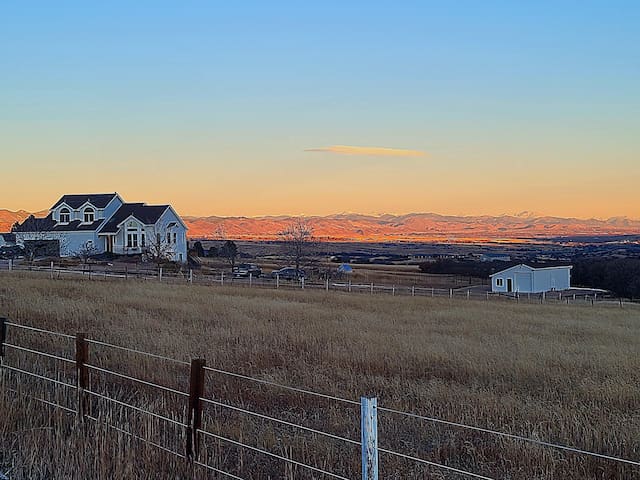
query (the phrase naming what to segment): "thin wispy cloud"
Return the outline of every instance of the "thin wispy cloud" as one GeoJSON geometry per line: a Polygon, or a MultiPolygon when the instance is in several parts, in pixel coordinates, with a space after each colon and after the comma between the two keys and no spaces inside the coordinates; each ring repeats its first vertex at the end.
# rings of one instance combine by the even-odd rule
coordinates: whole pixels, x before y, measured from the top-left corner
{"type": "Polygon", "coordinates": [[[322,152],[343,155],[372,156],[397,157],[423,157],[428,154],[425,152],[416,150],[380,147],[348,146],[350,145],[334,145],[330,146],[306,149],[305,152],[322,152]]]}

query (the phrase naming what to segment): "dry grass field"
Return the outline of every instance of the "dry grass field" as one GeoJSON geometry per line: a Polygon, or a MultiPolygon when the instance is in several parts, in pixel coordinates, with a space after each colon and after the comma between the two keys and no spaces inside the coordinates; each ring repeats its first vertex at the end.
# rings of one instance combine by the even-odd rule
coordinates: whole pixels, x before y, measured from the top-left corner
{"type": "MultiPolygon", "coordinates": [[[[85,332],[92,338],[184,360],[204,356],[207,365],[358,401],[360,395],[376,394],[382,406],[494,429],[636,460],[640,459],[640,309],[600,306],[507,304],[442,299],[357,295],[308,291],[259,290],[117,281],[53,280],[33,275],[0,273],[0,314],[18,322],[67,333],[85,332]]],[[[9,479],[135,479],[222,478],[200,468],[190,471],[184,461],[94,423],[76,429],[73,417],[11,393],[1,393],[0,404],[0,472],[10,471],[9,479]]],[[[379,419],[380,446],[499,479],[640,479],[639,467],[627,466],[382,412],[379,419]]],[[[355,439],[359,439],[359,409],[328,400],[317,399],[208,372],[204,396],[355,439]]],[[[216,408],[205,411],[206,429],[354,478],[360,477],[360,449],[216,408]]],[[[244,478],[327,478],[212,440],[204,440],[207,461],[244,478]]],[[[92,362],[184,391],[187,372],[183,367],[91,345],[92,362]]],[[[92,373],[92,384],[116,397],[181,418],[183,400],[169,394],[159,395],[112,378],[92,373]]],[[[124,427],[180,449],[179,434],[154,421],[95,402],[92,410],[124,427]]],[[[465,477],[380,454],[382,478],[456,479],[465,477]]],[[[8,352],[7,363],[58,375],[59,379],[73,380],[73,372],[15,351],[8,352]]],[[[68,355],[73,345],[9,328],[10,338],[68,355]]],[[[73,406],[73,395],[46,391],[33,382],[21,388],[73,406]]],[[[19,386],[13,373],[4,380],[14,388],[19,386]]]]}

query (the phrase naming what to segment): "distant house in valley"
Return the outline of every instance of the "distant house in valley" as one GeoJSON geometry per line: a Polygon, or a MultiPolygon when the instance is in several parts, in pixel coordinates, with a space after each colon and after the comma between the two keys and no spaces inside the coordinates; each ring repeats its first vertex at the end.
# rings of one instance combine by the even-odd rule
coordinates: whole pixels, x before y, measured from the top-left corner
{"type": "Polygon", "coordinates": [[[512,257],[508,254],[502,253],[484,253],[480,255],[480,261],[485,262],[499,261],[504,262],[510,262],[512,257]]]}
{"type": "Polygon", "coordinates": [[[60,256],[75,256],[90,253],[94,254],[107,253],[122,255],[132,255],[161,256],[169,261],[186,262],[187,258],[186,225],[170,205],[147,205],[143,203],[125,203],[118,193],[108,194],[81,194],[65,195],[52,206],[47,216],[41,219],[31,216],[13,229],[17,244],[25,246],[47,244],[50,248],[53,243],[60,256]]]}
{"type": "Polygon", "coordinates": [[[557,290],[565,290],[570,288],[570,282],[572,266],[558,266],[538,268],[531,267],[527,265],[520,264],[490,275],[491,281],[491,288],[493,292],[506,293],[512,292],[529,293],[538,293],[557,290]]]}

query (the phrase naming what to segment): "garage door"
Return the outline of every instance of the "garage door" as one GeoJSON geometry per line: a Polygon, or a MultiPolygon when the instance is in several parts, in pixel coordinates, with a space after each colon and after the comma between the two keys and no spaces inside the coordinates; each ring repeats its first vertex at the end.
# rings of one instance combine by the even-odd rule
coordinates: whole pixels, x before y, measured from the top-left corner
{"type": "Polygon", "coordinates": [[[532,292],[532,276],[527,273],[516,273],[515,277],[515,281],[514,290],[521,292],[532,292]]]}

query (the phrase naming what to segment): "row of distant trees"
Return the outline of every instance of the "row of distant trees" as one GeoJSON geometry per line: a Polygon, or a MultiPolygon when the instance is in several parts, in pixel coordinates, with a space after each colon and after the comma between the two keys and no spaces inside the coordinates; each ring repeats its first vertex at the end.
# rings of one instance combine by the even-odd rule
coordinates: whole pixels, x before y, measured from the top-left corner
{"type": "MultiPolygon", "coordinates": [[[[278,235],[279,241],[283,248],[284,253],[291,263],[296,269],[300,269],[308,263],[312,248],[315,243],[313,233],[313,227],[307,220],[299,218],[290,222],[278,235]]],[[[196,241],[193,246],[193,250],[196,256],[203,257],[214,257],[225,258],[233,269],[240,252],[238,246],[233,240],[223,239],[226,235],[223,229],[219,229],[217,235],[223,243],[220,247],[212,246],[205,251],[201,241],[196,241]]]]}

